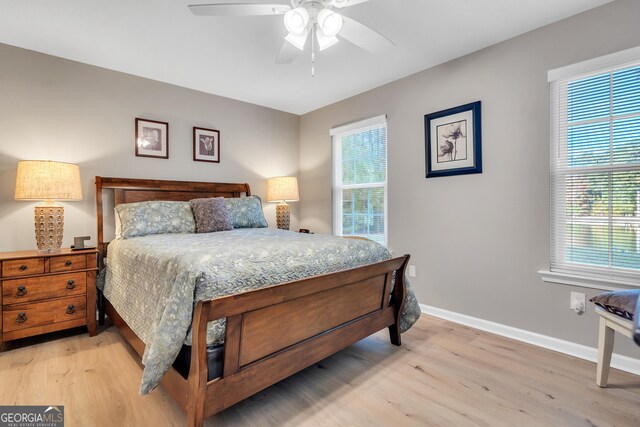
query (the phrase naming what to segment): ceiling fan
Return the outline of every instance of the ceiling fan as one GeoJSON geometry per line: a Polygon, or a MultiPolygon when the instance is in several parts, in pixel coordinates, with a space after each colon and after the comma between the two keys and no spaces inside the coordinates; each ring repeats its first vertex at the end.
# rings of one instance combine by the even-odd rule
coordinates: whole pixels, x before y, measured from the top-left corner
{"type": "Polygon", "coordinates": [[[236,3],[220,2],[209,4],[188,5],[189,9],[196,15],[211,16],[255,16],[284,15],[284,24],[288,32],[275,62],[279,64],[286,64],[290,63],[303,52],[307,43],[311,43],[312,77],[315,73],[315,61],[316,51],[323,51],[339,42],[338,36],[365,50],[375,53],[382,53],[394,46],[393,42],[375,30],[357,21],[342,15],[334,10],[348,7],[369,1],[370,0],[289,0],[289,4],[277,3],[266,4],[259,2],[236,3]]]}

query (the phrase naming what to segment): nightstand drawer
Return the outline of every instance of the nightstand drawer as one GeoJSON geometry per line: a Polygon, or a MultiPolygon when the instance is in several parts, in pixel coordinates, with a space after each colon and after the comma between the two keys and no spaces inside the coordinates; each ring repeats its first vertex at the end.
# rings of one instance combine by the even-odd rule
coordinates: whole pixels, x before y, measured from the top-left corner
{"type": "Polygon", "coordinates": [[[15,304],[46,299],[86,294],[86,272],[74,273],[28,278],[5,280],[2,284],[3,305],[15,304]]]}
{"type": "Polygon", "coordinates": [[[36,258],[29,258],[5,261],[2,262],[2,277],[14,277],[39,274],[44,274],[45,264],[43,257],[38,257],[36,258]]]}
{"type": "Polygon", "coordinates": [[[87,269],[86,255],[69,255],[67,256],[58,256],[50,258],[50,273],[77,270],[87,269]]]}
{"type": "Polygon", "coordinates": [[[8,306],[3,307],[3,332],[7,332],[68,321],[70,320],[86,318],[86,296],[74,297],[33,303],[8,306]]]}

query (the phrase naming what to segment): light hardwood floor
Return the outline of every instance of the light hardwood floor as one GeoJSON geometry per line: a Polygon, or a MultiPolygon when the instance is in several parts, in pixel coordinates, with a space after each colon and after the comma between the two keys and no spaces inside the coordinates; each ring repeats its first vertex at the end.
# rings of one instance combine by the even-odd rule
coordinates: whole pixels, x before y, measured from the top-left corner
{"type": "MultiPolygon", "coordinates": [[[[526,426],[640,426],[640,377],[612,369],[608,389],[600,389],[595,384],[595,364],[424,315],[404,337],[401,349],[390,345],[386,331],[378,333],[217,415],[206,420],[205,426],[437,426],[443,425],[526,426]]],[[[113,327],[92,338],[85,334],[64,337],[46,342],[36,340],[19,342],[0,354],[0,404],[65,404],[66,426],[179,426],[185,423],[185,417],[161,387],[147,396],[137,395],[141,371],[132,351],[113,327]]]]}

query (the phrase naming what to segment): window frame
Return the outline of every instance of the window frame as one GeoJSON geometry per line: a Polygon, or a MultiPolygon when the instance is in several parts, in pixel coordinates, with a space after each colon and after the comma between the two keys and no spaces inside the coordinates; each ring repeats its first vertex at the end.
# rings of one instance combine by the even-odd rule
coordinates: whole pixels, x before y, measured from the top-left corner
{"type": "Polygon", "coordinates": [[[343,190],[353,189],[384,188],[384,239],[383,246],[388,247],[388,153],[388,125],[386,115],[382,115],[375,117],[355,122],[346,125],[335,127],[330,130],[332,153],[332,224],[333,235],[342,236],[342,218],[343,190]],[[342,155],[341,157],[342,138],[382,127],[385,129],[385,156],[384,160],[385,178],[384,182],[380,182],[359,184],[342,184],[342,155]]]}
{"type": "MultiPolygon", "coordinates": [[[[606,266],[593,266],[567,262],[565,258],[566,244],[566,229],[570,219],[565,215],[555,213],[566,212],[566,187],[563,180],[556,177],[579,173],[634,171],[640,170],[640,164],[614,164],[590,166],[562,167],[562,154],[567,155],[567,134],[559,131],[563,125],[566,130],[579,124],[602,122],[609,122],[630,116],[638,117],[640,113],[635,113],[617,116],[612,113],[612,98],[609,102],[609,115],[604,119],[583,120],[578,123],[563,122],[562,118],[567,118],[567,112],[561,110],[560,100],[566,101],[569,82],[607,73],[612,74],[617,71],[640,65],[640,46],[634,48],[549,71],[548,78],[550,85],[551,140],[550,165],[550,197],[551,209],[550,213],[551,231],[550,265],[549,270],[539,270],[542,281],[607,290],[636,287],[640,276],[640,269],[606,266]],[[554,260],[560,260],[561,266],[554,266],[554,260]]],[[[610,214],[605,217],[598,217],[599,222],[603,221],[612,226],[618,221],[610,214]]],[[[609,246],[610,258],[613,247],[610,235],[609,246]]],[[[633,218],[636,223],[640,218],[633,218]]]]}

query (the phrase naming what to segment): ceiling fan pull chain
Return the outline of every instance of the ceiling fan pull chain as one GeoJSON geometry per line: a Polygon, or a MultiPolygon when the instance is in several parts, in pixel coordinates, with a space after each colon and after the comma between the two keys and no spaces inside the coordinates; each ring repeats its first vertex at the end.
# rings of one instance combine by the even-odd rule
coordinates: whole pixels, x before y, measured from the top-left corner
{"type": "Polygon", "coordinates": [[[316,28],[315,24],[312,25],[311,34],[311,76],[315,78],[315,61],[316,57],[315,53],[316,49],[316,28]]]}

